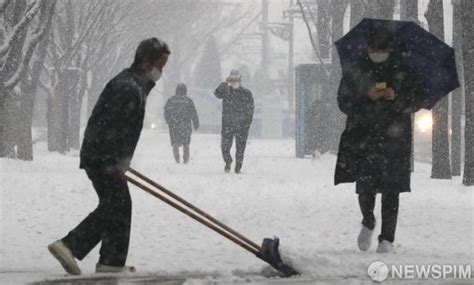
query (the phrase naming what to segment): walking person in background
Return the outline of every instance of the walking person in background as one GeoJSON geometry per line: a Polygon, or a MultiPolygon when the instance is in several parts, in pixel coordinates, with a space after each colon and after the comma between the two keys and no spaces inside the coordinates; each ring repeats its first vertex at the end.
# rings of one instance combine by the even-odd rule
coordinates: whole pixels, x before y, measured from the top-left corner
{"type": "Polygon", "coordinates": [[[346,127],[341,137],[335,175],[335,184],[351,182],[356,182],[356,190],[362,215],[362,227],[358,237],[358,246],[361,251],[369,251],[376,222],[373,212],[377,193],[381,193],[382,211],[381,233],[378,237],[378,247],[376,251],[380,253],[392,252],[397,224],[399,205],[399,192],[410,192],[412,123],[410,115],[422,106],[417,101],[424,92],[421,81],[413,69],[403,64],[397,51],[392,50],[393,37],[388,29],[372,27],[366,36],[367,50],[354,65],[343,73],[337,96],[339,107],[347,116],[346,127]]]}
{"type": "Polygon", "coordinates": [[[156,38],[151,38],[142,41],[137,48],[134,61],[131,67],[125,69],[107,83],[97,102],[89,119],[84,133],[84,137],[80,154],[80,168],[85,170],[94,187],[99,199],[99,203],[96,209],[85,218],[80,224],[61,239],[50,244],[47,248],[69,274],[80,275],[81,271],[75,259],[82,260],[101,241],[100,257],[96,267],[97,273],[132,272],[136,271],[133,266],[125,266],[129,247],[132,207],[130,194],[124,175],[130,165],[142,129],[147,96],[160,78],[167,61],[170,51],[166,43],[156,38]]]}
{"type": "Polygon", "coordinates": [[[189,163],[190,151],[189,147],[191,139],[192,127],[197,131],[199,127],[199,120],[195,106],[191,98],[187,97],[187,86],[183,83],[177,84],[177,86],[175,95],[169,98],[166,103],[164,111],[165,120],[168,125],[173,153],[176,163],[180,162],[179,146],[183,146],[183,163],[189,163]]]}
{"type": "Polygon", "coordinates": [[[250,126],[253,120],[254,106],[254,102],[252,94],[249,90],[241,86],[241,76],[239,70],[232,70],[226,80],[218,86],[214,93],[216,97],[223,100],[222,107],[221,151],[225,164],[224,170],[227,174],[230,170],[233,161],[230,152],[235,136],[236,146],[236,152],[235,157],[236,161],[235,168],[235,173],[240,173],[242,168],[245,150],[250,126]]]}

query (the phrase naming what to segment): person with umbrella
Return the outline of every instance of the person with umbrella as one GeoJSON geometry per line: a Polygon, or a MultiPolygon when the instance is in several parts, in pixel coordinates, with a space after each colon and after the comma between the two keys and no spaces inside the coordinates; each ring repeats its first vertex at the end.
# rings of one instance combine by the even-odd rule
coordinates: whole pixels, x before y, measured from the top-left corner
{"type": "MultiPolygon", "coordinates": [[[[416,46],[410,39],[418,39],[412,32],[414,23],[365,19],[354,29],[336,43],[342,66],[342,77],[337,95],[337,99],[340,110],[347,115],[346,127],[341,137],[335,173],[335,184],[355,182],[361,212],[363,217],[361,230],[358,237],[358,247],[362,252],[370,249],[376,221],[373,213],[377,193],[381,193],[382,211],[381,233],[378,237],[379,242],[377,252],[384,253],[393,252],[399,205],[399,193],[410,192],[412,129],[411,114],[422,108],[431,108],[434,103],[456,86],[457,77],[446,71],[433,66],[430,70],[425,70],[428,61],[415,51],[416,46]],[[443,79],[436,83],[426,80],[430,71],[450,75],[444,78],[455,78],[454,83],[443,79]],[[436,85],[444,82],[443,88],[432,88],[436,85]],[[435,93],[441,90],[446,93],[435,93]]],[[[433,40],[420,32],[421,38],[433,40]]],[[[432,45],[433,51],[437,52],[436,45],[432,45]]],[[[452,64],[448,55],[447,61],[452,64]]],[[[438,59],[431,62],[437,63],[438,59]]]]}
{"type": "Polygon", "coordinates": [[[172,149],[173,147],[173,153],[176,163],[179,163],[180,159],[179,152],[179,147],[183,145],[183,163],[187,164],[189,161],[189,147],[191,139],[192,127],[196,130],[199,128],[199,120],[195,106],[192,99],[187,96],[187,86],[183,83],[177,84],[176,94],[168,99],[165,105],[164,114],[167,125],[168,123],[172,149]]]}

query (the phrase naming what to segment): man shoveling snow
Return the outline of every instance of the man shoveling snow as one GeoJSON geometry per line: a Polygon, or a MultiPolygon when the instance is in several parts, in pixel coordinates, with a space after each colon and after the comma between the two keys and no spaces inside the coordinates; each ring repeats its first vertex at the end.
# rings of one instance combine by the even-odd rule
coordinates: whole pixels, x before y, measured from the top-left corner
{"type": "Polygon", "coordinates": [[[167,62],[170,51],[166,43],[156,38],[150,38],[141,42],[136,51],[134,62],[131,67],[122,71],[108,83],[99,98],[89,119],[85,133],[80,155],[81,159],[80,168],[85,170],[95,189],[99,198],[99,203],[96,209],[91,213],[75,228],[63,238],[50,244],[48,248],[51,253],[61,264],[68,273],[75,275],[80,275],[81,271],[75,259],[81,260],[101,241],[100,258],[96,268],[96,272],[135,272],[135,267],[125,265],[128,253],[131,218],[131,200],[127,183],[123,176],[129,166],[142,129],[147,96],[161,76],[163,69],[167,62]]]}

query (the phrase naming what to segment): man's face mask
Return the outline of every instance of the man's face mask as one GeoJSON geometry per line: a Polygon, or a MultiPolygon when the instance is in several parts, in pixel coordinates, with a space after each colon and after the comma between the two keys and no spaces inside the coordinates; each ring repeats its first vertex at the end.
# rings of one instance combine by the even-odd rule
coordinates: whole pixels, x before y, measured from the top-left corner
{"type": "Polygon", "coordinates": [[[240,82],[233,82],[229,85],[233,88],[236,89],[240,87],[240,82]]]}
{"type": "Polygon", "coordinates": [[[147,77],[154,81],[154,82],[158,81],[161,77],[162,73],[155,67],[152,67],[154,68],[150,71],[146,73],[147,77]]]}
{"type": "Polygon", "coordinates": [[[385,62],[388,58],[390,54],[390,52],[369,52],[369,58],[375,63],[380,63],[385,62]]]}

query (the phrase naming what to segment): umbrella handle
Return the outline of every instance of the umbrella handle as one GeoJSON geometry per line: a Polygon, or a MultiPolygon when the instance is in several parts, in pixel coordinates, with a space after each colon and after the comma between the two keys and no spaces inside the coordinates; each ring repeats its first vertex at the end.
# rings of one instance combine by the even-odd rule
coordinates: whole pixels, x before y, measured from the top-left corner
{"type": "Polygon", "coordinates": [[[166,197],[162,194],[155,191],[133,178],[127,173],[124,174],[125,179],[144,191],[152,195],[181,212],[218,233],[242,247],[248,251],[256,255],[261,249],[261,247],[231,228],[216,219],[167,189],[132,168],[128,168],[130,172],[151,185],[157,188],[175,200],[186,206],[185,207],[166,197]]]}

